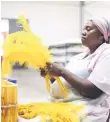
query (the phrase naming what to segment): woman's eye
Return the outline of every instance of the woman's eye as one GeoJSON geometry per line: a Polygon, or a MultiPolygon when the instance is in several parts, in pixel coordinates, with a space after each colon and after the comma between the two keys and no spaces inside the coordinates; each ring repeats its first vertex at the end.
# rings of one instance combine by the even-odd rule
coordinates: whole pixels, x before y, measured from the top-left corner
{"type": "Polygon", "coordinates": [[[88,32],[89,31],[92,29],[89,27],[86,28],[88,32]]]}

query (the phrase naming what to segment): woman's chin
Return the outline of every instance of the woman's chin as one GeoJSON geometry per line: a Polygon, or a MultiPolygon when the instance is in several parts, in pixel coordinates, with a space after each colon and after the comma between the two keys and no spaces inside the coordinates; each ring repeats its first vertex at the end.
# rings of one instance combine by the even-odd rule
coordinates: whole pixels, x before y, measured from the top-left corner
{"type": "Polygon", "coordinates": [[[82,45],[86,46],[86,40],[82,39],[81,38],[82,45]]]}

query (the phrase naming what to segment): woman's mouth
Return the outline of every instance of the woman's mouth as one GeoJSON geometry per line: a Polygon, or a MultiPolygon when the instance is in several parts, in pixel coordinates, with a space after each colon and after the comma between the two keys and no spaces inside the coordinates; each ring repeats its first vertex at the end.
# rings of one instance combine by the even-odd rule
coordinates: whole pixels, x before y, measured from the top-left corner
{"type": "Polygon", "coordinates": [[[87,37],[83,37],[82,35],[81,39],[82,41],[87,39],[85,38],[87,37]]]}

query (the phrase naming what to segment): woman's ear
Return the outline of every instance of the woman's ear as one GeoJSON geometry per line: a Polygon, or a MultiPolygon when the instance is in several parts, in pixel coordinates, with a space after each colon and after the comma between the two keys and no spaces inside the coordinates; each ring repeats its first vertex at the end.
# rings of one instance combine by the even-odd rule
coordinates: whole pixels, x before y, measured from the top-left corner
{"type": "Polygon", "coordinates": [[[104,36],[102,35],[101,34],[99,39],[100,39],[101,44],[104,43],[104,36]]]}

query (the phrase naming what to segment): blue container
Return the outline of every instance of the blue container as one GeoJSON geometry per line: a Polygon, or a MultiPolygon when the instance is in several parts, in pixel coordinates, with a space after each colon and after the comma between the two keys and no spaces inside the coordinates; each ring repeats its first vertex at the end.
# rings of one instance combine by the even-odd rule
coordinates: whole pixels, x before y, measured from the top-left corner
{"type": "Polygon", "coordinates": [[[17,80],[13,79],[8,79],[10,78],[6,79],[10,82],[17,84],[17,80]]]}

